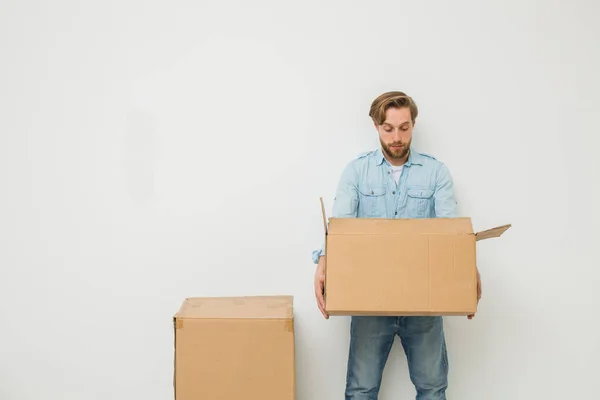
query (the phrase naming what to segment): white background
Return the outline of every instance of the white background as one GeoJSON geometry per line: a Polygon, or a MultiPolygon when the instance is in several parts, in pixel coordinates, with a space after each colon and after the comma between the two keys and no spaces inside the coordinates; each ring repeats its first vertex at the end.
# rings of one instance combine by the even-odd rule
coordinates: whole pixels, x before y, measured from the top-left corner
{"type": "MultiPolygon", "coordinates": [[[[448,164],[455,179],[461,214],[472,217],[476,230],[506,223],[514,225],[502,238],[479,243],[478,261],[483,280],[483,296],[476,319],[446,318],[451,367],[449,399],[595,399],[600,355],[598,324],[598,167],[600,86],[599,7],[595,1],[547,2],[529,0],[495,2],[463,1],[296,2],[271,1],[225,2],[120,0],[99,2],[2,0],[0,16],[0,400],[172,399],[173,336],[172,317],[186,296],[274,294],[295,295],[298,400],[343,399],[350,320],[340,317],[324,320],[315,305],[310,254],[323,240],[318,197],[324,196],[329,211],[342,167],[360,152],[378,147],[377,136],[367,115],[371,100],[386,90],[405,90],[421,107],[414,144],[448,164]]],[[[415,395],[398,341],[385,370],[381,400],[410,399],[415,395]]]]}

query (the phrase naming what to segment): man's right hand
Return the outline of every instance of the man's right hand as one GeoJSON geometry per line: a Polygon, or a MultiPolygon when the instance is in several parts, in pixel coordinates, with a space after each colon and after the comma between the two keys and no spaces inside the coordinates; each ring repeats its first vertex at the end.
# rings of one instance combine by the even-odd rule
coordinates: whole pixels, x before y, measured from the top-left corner
{"type": "Polygon", "coordinates": [[[326,319],[330,318],[325,310],[324,290],[325,270],[325,256],[320,256],[319,260],[315,274],[314,282],[315,294],[318,306],[321,312],[326,319]]]}

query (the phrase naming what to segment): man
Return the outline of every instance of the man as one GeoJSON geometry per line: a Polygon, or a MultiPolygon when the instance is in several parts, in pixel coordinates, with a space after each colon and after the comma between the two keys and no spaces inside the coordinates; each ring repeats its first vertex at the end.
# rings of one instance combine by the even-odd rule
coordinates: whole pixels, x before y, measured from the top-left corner
{"type": "MultiPolygon", "coordinates": [[[[417,104],[403,92],[389,92],[381,95],[372,102],[369,114],[379,135],[381,148],[358,157],[345,167],[337,188],[332,215],[337,218],[440,218],[458,216],[452,178],[447,167],[432,156],[418,152],[411,146],[413,130],[418,113],[417,104]]],[[[417,400],[443,400],[447,389],[448,363],[442,317],[420,316],[402,317],[356,316],[351,319],[350,343],[345,396],[346,400],[377,400],[384,368],[396,334],[400,337],[407,359],[410,378],[417,391],[417,400]]],[[[313,261],[318,264],[315,276],[315,293],[318,305],[325,318],[328,318],[324,302],[324,249],[313,251],[313,261]]],[[[477,289],[478,301],[481,296],[481,282],[477,271],[477,289]]]]}

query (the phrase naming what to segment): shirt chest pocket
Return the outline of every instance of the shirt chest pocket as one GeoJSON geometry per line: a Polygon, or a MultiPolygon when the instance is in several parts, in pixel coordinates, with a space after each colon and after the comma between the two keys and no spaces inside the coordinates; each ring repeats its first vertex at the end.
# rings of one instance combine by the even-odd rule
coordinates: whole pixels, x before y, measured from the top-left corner
{"type": "Polygon", "coordinates": [[[358,217],[385,218],[386,216],[386,204],[385,202],[386,186],[366,186],[359,188],[359,208],[358,206],[359,213],[358,217]]]}
{"type": "Polygon", "coordinates": [[[407,213],[409,218],[427,218],[431,216],[434,205],[434,189],[426,187],[413,187],[407,189],[407,213]]]}

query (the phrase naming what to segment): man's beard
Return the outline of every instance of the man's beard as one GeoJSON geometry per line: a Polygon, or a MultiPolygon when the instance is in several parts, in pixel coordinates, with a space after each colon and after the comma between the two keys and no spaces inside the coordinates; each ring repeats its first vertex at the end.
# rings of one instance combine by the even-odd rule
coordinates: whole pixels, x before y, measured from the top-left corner
{"type": "Polygon", "coordinates": [[[401,160],[405,158],[408,155],[412,139],[412,137],[407,143],[395,142],[389,144],[386,144],[380,139],[381,146],[385,154],[392,159],[401,160]],[[392,144],[397,146],[400,145],[403,147],[396,148],[392,148],[392,144]]]}

